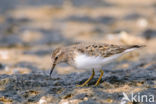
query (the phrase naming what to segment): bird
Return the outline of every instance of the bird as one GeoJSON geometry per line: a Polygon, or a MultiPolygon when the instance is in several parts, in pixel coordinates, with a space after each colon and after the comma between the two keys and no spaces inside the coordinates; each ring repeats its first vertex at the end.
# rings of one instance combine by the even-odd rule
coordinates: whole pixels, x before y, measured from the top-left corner
{"type": "Polygon", "coordinates": [[[144,45],[118,45],[102,43],[94,43],[90,42],[92,43],[83,43],[75,44],[67,46],[61,47],[56,48],[52,53],[51,60],[52,58],[52,65],[50,73],[50,78],[51,76],[53,71],[56,65],[60,63],[66,63],[76,68],[76,69],[91,70],[92,68],[92,74],[83,84],[79,85],[76,86],[81,87],[82,87],[87,85],[90,80],[93,79],[94,75],[95,75],[95,71],[93,70],[99,70],[101,74],[100,75],[96,83],[95,82],[95,86],[98,86],[102,77],[104,73],[104,72],[102,69],[103,66],[104,68],[104,65],[111,62],[124,54],[125,54],[139,48],[144,47],[144,45]]]}

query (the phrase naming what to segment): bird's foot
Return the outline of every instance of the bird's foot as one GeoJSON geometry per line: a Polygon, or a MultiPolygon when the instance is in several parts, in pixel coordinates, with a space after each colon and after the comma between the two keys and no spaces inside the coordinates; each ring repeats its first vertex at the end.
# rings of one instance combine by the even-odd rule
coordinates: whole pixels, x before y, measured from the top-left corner
{"type": "Polygon", "coordinates": [[[88,80],[87,80],[82,84],[80,85],[76,85],[76,87],[82,87],[86,86],[91,79],[93,79],[93,78],[95,74],[94,69],[92,71],[92,75],[90,76],[88,80]]]}
{"type": "Polygon", "coordinates": [[[100,76],[97,81],[95,85],[96,86],[98,86],[102,77],[104,73],[104,71],[102,70],[100,70],[100,74],[101,72],[100,76]]]}

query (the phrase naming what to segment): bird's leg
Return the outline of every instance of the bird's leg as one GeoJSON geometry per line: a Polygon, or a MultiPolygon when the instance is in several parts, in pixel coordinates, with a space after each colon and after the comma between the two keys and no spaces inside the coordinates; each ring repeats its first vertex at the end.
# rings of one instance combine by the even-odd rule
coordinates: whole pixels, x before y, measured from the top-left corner
{"type": "Polygon", "coordinates": [[[92,71],[92,75],[90,76],[88,80],[86,80],[83,84],[79,85],[76,86],[78,87],[83,87],[88,84],[89,81],[93,78],[95,74],[94,69],[92,71]]]}
{"type": "Polygon", "coordinates": [[[98,86],[102,77],[104,73],[104,71],[102,70],[100,70],[100,74],[101,72],[100,76],[97,81],[95,85],[96,86],[98,86]]]}

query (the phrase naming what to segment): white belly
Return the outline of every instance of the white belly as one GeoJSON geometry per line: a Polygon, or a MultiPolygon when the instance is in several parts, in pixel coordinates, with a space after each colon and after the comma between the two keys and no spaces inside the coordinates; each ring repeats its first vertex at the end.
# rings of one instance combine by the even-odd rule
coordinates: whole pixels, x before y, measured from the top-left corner
{"type": "Polygon", "coordinates": [[[118,57],[122,55],[120,54],[114,55],[110,57],[104,58],[100,56],[96,57],[94,56],[90,56],[83,54],[78,54],[76,58],[75,59],[75,67],[79,69],[94,69],[92,68],[97,69],[101,69],[103,65],[113,60],[114,59],[118,58],[118,57]]]}
{"type": "Polygon", "coordinates": [[[101,69],[104,65],[105,64],[106,64],[116,59],[125,53],[129,52],[134,50],[135,48],[126,50],[123,52],[119,54],[113,55],[109,57],[104,58],[100,56],[96,57],[97,56],[89,56],[85,54],[77,53],[77,56],[75,58],[75,65],[74,66],[78,69],[94,69],[92,68],[97,69],[101,69]]]}

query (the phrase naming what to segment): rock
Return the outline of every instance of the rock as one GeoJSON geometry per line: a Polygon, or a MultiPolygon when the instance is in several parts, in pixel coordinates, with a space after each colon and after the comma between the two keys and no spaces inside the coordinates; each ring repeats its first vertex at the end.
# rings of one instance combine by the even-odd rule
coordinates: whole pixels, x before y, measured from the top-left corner
{"type": "Polygon", "coordinates": [[[73,5],[73,6],[80,7],[85,7],[83,6],[88,7],[95,7],[93,8],[101,6],[107,6],[105,7],[109,6],[112,6],[113,4],[105,1],[97,0],[99,1],[89,0],[82,0],[76,1],[78,0],[73,0],[71,1],[73,5]]]}
{"type": "Polygon", "coordinates": [[[112,24],[115,20],[115,18],[107,16],[102,16],[97,18],[93,18],[86,16],[77,16],[73,15],[75,16],[71,16],[65,19],[65,21],[73,21],[78,22],[91,23],[105,24],[112,24]]]}
{"type": "Polygon", "coordinates": [[[156,37],[156,30],[150,29],[148,29],[144,31],[142,35],[144,37],[147,39],[151,39],[156,37]]]}
{"type": "Polygon", "coordinates": [[[148,25],[148,23],[147,19],[143,18],[140,18],[139,20],[138,18],[137,25],[142,28],[146,28],[148,25]]]}
{"type": "Polygon", "coordinates": [[[131,13],[125,16],[124,19],[127,20],[136,20],[140,18],[142,16],[138,13],[132,12],[134,13],[131,13]]]}

